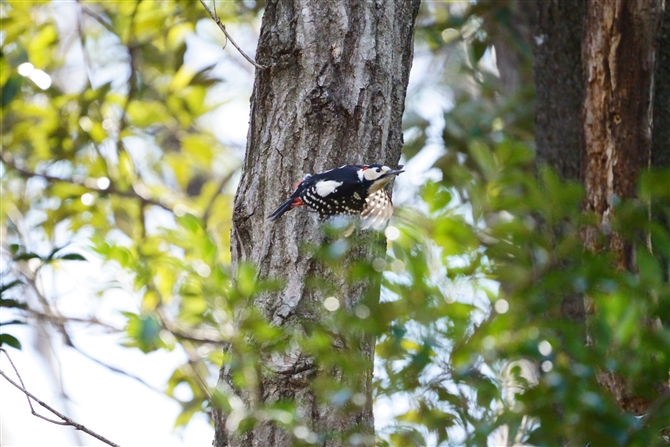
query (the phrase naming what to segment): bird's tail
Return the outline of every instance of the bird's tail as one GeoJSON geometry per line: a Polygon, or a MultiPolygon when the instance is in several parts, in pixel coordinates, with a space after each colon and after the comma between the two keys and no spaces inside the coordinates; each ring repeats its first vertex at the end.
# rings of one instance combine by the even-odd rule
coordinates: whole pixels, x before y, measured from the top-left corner
{"type": "Polygon", "coordinates": [[[284,213],[288,211],[294,207],[294,198],[290,198],[279,206],[275,211],[268,216],[268,219],[270,219],[274,221],[278,220],[284,213]]]}

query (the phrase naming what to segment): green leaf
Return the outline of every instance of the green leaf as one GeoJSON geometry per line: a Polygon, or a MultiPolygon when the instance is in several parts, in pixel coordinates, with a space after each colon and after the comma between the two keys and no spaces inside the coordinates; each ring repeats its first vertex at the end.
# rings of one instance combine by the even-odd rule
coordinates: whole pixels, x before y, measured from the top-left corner
{"type": "Polygon", "coordinates": [[[475,63],[479,62],[485,53],[488,48],[489,44],[488,42],[483,42],[478,40],[474,40],[471,44],[473,60],[475,63]]]}
{"type": "Polygon", "coordinates": [[[7,284],[2,285],[0,288],[0,296],[5,292],[10,289],[17,286],[24,284],[22,281],[17,279],[18,280],[14,280],[7,284]]]}
{"type": "Polygon", "coordinates": [[[167,347],[160,337],[161,325],[157,318],[151,315],[139,315],[129,312],[122,312],[128,319],[126,330],[127,337],[125,343],[126,346],[131,346],[139,348],[142,352],[147,353],[158,349],[167,347]]]}
{"type": "Polygon", "coordinates": [[[28,41],[27,51],[31,62],[38,68],[45,68],[48,63],[52,58],[52,52],[49,47],[56,42],[58,36],[55,24],[51,23],[46,23],[41,30],[28,41]]]}
{"type": "Polygon", "coordinates": [[[669,184],[670,174],[670,170],[652,170],[641,173],[638,191],[641,197],[645,199],[670,199],[670,188],[669,184]]]}
{"type": "Polygon", "coordinates": [[[21,76],[11,76],[7,81],[2,87],[0,92],[1,100],[1,105],[4,109],[14,98],[20,90],[23,81],[21,76]]]}
{"type": "Polygon", "coordinates": [[[497,169],[495,160],[492,152],[489,146],[481,139],[473,139],[469,144],[469,150],[472,157],[477,163],[487,180],[491,180],[495,179],[496,169],[497,169]]]}
{"type": "MultiPolygon", "coordinates": [[[[0,326],[6,325],[4,326],[11,325],[23,325],[28,324],[24,321],[14,319],[16,320],[12,320],[5,322],[0,322],[0,326]]],[[[0,307],[4,307],[2,306],[0,306],[0,307]]]]}
{"type": "Polygon", "coordinates": [[[66,260],[83,261],[87,261],[87,259],[83,256],[79,254],[75,253],[71,253],[55,258],[56,259],[66,260]]]}
{"type": "Polygon", "coordinates": [[[4,345],[5,344],[14,348],[18,350],[21,350],[22,348],[21,344],[17,338],[9,334],[3,333],[4,334],[0,334],[0,346],[4,345]]]}
{"type": "Polygon", "coordinates": [[[204,166],[210,166],[213,159],[213,152],[212,148],[214,143],[211,139],[201,135],[188,135],[182,139],[182,149],[184,153],[189,155],[191,160],[192,159],[204,166]]]}
{"type": "Polygon", "coordinates": [[[131,102],[128,108],[128,114],[133,124],[138,127],[142,128],[147,127],[153,124],[161,123],[165,124],[171,119],[168,111],[163,103],[156,101],[148,101],[135,101],[131,102]]]}
{"type": "Polygon", "coordinates": [[[251,264],[245,263],[238,268],[237,287],[242,296],[247,297],[251,296],[255,293],[257,289],[256,278],[256,270],[251,264]]]}
{"type": "Polygon", "coordinates": [[[435,182],[429,181],[424,187],[422,194],[422,196],[428,205],[431,212],[432,213],[444,210],[448,206],[452,199],[452,195],[447,188],[435,182]]]}
{"type": "Polygon", "coordinates": [[[24,253],[14,257],[14,261],[26,261],[32,259],[43,259],[41,256],[34,253],[24,253]]]}
{"type": "Polygon", "coordinates": [[[397,447],[421,446],[425,446],[426,442],[424,436],[420,432],[415,429],[411,428],[405,428],[400,431],[395,433],[392,433],[389,437],[392,446],[397,447]]]}
{"type": "Polygon", "coordinates": [[[8,299],[0,298],[0,307],[9,308],[13,308],[26,309],[28,308],[26,303],[13,299],[8,299]]]}
{"type": "Polygon", "coordinates": [[[57,253],[61,250],[67,246],[67,245],[59,247],[54,247],[50,253],[46,258],[45,260],[47,263],[53,259],[56,254],[57,253]]]}

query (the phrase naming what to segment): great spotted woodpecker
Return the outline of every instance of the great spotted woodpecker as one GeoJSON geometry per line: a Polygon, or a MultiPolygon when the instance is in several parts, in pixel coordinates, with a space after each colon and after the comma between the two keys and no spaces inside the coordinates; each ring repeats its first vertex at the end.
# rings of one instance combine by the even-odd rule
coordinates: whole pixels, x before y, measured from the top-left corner
{"type": "Polygon", "coordinates": [[[384,186],[404,170],[394,170],[380,164],[369,165],[347,165],[321,173],[306,176],[302,181],[297,184],[295,190],[288,200],[279,206],[268,218],[276,221],[286,212],[294,208],[305,205],[319,213],[322,219],[337,215],[359,215],[363,220],[362,229],[374,228],[379,229],[383,228],[393,214],[393,205],[390,197],[384,186]]]}

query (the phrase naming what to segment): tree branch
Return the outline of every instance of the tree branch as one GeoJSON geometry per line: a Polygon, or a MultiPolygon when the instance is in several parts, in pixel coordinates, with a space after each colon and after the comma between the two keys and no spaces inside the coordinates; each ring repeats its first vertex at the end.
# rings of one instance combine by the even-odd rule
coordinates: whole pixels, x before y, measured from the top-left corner
{"type": "Polygon", "coordinates": [[[38,320],[46,320],[54,324],[62,324],[71,322],[84,324],[101,326],[107,329],[112,333],[116,333],[123,332],[123,329],[119,328],[107,323],[100,321],[95,317],[87,318],[71,317],[69,316],[51,315],[29,308],[23,310],[25,311],[38,320]]]}
{"type": "Polygon", "coordinates": [[[117,444],[89,429],[85,426],[74,421],[56,410],[35,396],[25,389],[25,386],[19,373],[7,351],[3,348],[0,348],[0,351],[6,355],[21,384],[21,386],[12,380],[0,369],[0,375],[6,379],[11,384],[25,394],[28,400],[31,411],[33,415],[47,421],[58,425],[71,426],[78,430],[82,431],[99,440],[104,443],[113,447],[119,447],[117,444]],[[31,403],[31,399],[50,412],[62,420],[62,421],[53,420],[37,413],[34,409],[31,403]]]}
{"type": "Polygon", "coordinates": [[[127,115],[129,106],[137,90],[136,81],[136,57],[135,52],[138,47],[133,41],[133,39],[135,28],[135,18],[142,0],[136,0],[135,8],[133,10],[130,17],[129,29],[127,41],[127,45],[129,56],[130,76],[129,74],[128,84],[129,90],[124,104],[122,109],[122,113],[119,124],[118,137],[117,143],[120,143],[121,139],[121,135],[127,124],[127,115]]]}
{"type": "MultiPolygon", "coordinates": [[[[56,325],[63,325],[66,323],[77,323],[100,326],[107,329],[112,332],[117,333],[123,332],[123,329],[117,328],[107,323],[102,322],[95,317],[87,319],[74,317],[50,315],[29,308],[24,310],[37,319],[48,321],[56,325]]],[[[127,377],[140,383],[154,392],[164,395],[163,391],[156,388],[138,376],[104,362],[94,357],[86,352],[76,345],[70,339],[69,347],[70,347],[91,361],[113,372],[127,377]]],[[[219,340],[199,338],[170,330],[176,338],[201,343],[206,343],[220,345],[225,345],[226,342],[219,340]]]]}
{"type": "Polygon", "coordinates": [[[0,160],[8,166],[19,173],[21,176],[29,178],[34,177],[39,177],[51,182],[61,182],[68,183],[86,188],[95,191],[103,193],[112,194],[122,197],[131,198],[139,200],[144,204],[157,206],[171,212],[173,212],[172,208],[165,204],[152,198],[143,196],[134,189],[123,191],[116,189],[113,184],[104,189],[88,186],[84,183],[70,178],[63,178],[30,171],[19,167],[13,162],[4,156],[0,156],[0,160]]]}
{"type": "Polygon", "coordinates": [[[95,20],[108,31],[115,34],[115,30],[102,16],[93,10],[89,8],[84,4],[83,4],[81,0],[77,0],[81,8],[81,11],[86,15],[94,19],[95,20]]]}
{"type": "Polygon", "coordinates": [[[125,376],[138,382],[146,387],[151,390],[163,396],[166,396],[162,391],[156,388],[141,378],[135,375],[116,367],[106,363],[92,356],[81,349],[77,346],[70,346],[83,356],[102,367],[106,368],[112,372],[125,376]]]}
{"type": "Polygon", "coordinates": [[[206,4],[204,0],[200,0],[200,1],[204,8],[219,27],[225,35],[226,37],[233,45],[246,60],[257,68],[263,70],[269,67],[261,65],[257,63],[242,50],[236,43],[229,34],[226,29],[217,15],[212,12],[206,4]]]}
{"type": "Polygon", "coordinates": [[[172,334],[176,338],[180,340],[192,342],[202,344],[210,344],[220,346],[228,346],[231,342],[221,339],[209,338],[201,336],[189,334],[181,331],[177,329],[169,327],[165,325],[166,330],[172,334]]]}
{"type": "Polygon", "coordinates": [[[223,177],[220,181],[215,192],[208,203],[203,213],[202,218],[203,221],[206,227],[207,221],[212,211],[214,203],[221,193],[222,190],[231,178],[236,171],[232,170],[229,174],[223,177]]]}
{"type": "MultiPolygon", "coordinates": [[[[651,404],[642,418],[641,421],[645,424],[656,416],[656,414],[664,405],[669,398],[670,400],[670,387],[666,387],[663,391],[651,404]]],[[[632,432],[632,425],[627,432],[632,432]]]]}

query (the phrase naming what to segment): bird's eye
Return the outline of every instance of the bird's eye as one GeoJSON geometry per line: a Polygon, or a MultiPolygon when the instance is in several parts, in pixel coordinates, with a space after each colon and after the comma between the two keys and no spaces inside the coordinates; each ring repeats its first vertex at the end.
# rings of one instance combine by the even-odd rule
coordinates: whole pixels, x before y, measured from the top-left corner
{"type": "Polygon", "coordinates": [[[380,168],[376,168],[376,172],[378,173],[382,171],[381,170],[380,168]]]}

